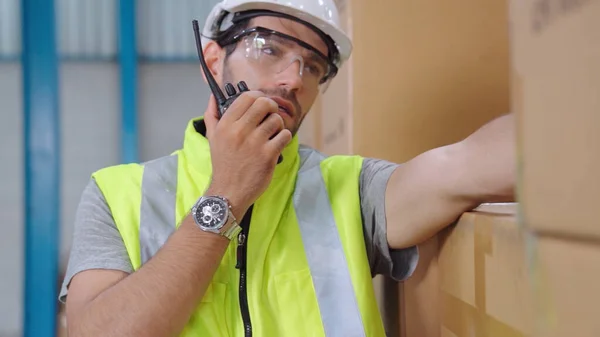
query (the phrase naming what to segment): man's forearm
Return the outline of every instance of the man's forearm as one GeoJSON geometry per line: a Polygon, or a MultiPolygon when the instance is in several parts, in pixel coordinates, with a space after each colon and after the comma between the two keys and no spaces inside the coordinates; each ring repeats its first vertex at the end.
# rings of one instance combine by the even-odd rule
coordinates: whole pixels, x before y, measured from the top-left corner
{"type": "Polygon", "coordinates": [[[85,306],[83,310],[69,319],[69,336],[174,336],[180,333],[204,294],[229,244],[229,240],[212,233],[206,233],[196,228],[192,217],[188,216],[177,230],[153,258],[143,265],[140,269],[106,290],[85,306]]]}
{"type": "Polygon", "coordinates": [[[395,170],[388,184],[386,194],[386,215],[388,226],[388,242],[392,248],[406,248],[423,242],[454,221],[465,211],[469,210],[484,202],[512,201],[514,197],[515,169],[514,128],[512,115],[506,115],[487,124],[461,142],[428,151],[418,156],[395,170]]]}
{"type": "Polygon", "coordinates": [[[483,126],[460,143],[459,157],[464,163],[456,163],[455,166],[465,167],[457,172],[456,179],[463,188],[456,191],[455,196],[470,199],[473,203],[507,201],[514,201],[514,188],[516,180],[516,149],[515,118],[513,113],[499,117],[483,126]]]}

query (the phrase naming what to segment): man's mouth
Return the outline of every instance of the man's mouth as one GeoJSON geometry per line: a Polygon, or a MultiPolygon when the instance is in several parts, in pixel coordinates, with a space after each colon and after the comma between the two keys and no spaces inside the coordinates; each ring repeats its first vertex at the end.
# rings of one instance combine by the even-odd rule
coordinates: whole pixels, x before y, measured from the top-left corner
{"type": "Polygon", "coordinates": [[[284,112],[289,115],[291,115],[291,114],[287,108],[284,108],[286,107],[280,105],[279,108],[280,111],[284,112]]]}
{"type": "Polygon", "coordinates": [[[279,106],[279,110],[283,112],[292,117],[293,117],[295,112],[294,111],[293,105],[288,101],[284,99],[277,97],[271,97],[278,105],[279,106]]]}

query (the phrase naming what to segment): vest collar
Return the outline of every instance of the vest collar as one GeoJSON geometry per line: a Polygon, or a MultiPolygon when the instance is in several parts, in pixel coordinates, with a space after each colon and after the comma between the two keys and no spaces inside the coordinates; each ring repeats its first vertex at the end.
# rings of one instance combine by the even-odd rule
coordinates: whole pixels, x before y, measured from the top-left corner
{"type": "MultiPolygon", "coordinates": [[[[208,174],[212,175],[211,157],[208,139],[206,137],[206,127],[202,116],[189,121],[184,136],[183,152],[189,165],[195,170],[202,174],[208,174]]],[[[273,179],[283,176],[287,176],[293,168],[295,162],[299,160],[298,150],[299,148],[298,138],[296,134],[282,152],[283,161],[276,166],[273,176],[273,179]]]]}

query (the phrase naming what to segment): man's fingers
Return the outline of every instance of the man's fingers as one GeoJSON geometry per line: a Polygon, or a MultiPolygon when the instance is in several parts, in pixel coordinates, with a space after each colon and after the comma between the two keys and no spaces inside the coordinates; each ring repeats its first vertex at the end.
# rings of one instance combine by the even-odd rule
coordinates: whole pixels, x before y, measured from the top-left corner
{"type": "Polygon", "coordinates": [[[214,131],[219,120],[218,111],[216,100],[213,95],[210,95],[208,105],[206,110],[204,114],[204,119],[207,130],[207,138],[210,138],[210,136],[214,131]]]}
{"type": "Polygon", "coordinates": [[[268,141],[267,145],[272,152],[273,150],[273,154],[280,154],[289,143],[292,139],[292,135],[290,131],[287,129],[283,129],[272,139],[268,141]]]}
{"type": "Polygon", "coordinates": [[[254,103],[259,97],[263,97],[264,93],[257,91],[248,91],[243,93],[237,97],[224,114],[221,119],[222,120],[229,124],[239,120],[245,115],[247,111],[254,103]]]}
{"type": "Polygon", "coordinates": [[[265,139],[269,139],[273,137],[273,136],[284,128],[284,124],[283,119],[279,114],[275,113],[270,113],[258,127],[256,131],[259,135],[261,137],[265,139]]]}
{"type": "Polygon", "coordinates": [[[279,108],[277,103],[271,99],[267,97],[258,97],[250,107],[246,113],[240,120],[241,120],[253,126],[257,126],[265,121],[266,121],[268,115],[277,113],[279,108]]]}

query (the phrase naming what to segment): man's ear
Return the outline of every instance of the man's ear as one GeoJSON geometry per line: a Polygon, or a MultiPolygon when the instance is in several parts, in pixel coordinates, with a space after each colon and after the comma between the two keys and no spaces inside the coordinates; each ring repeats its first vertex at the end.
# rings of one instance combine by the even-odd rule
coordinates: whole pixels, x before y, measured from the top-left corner
{"type": "MultiPolygon", "coordinates": [[[[220,78],[220,69],[222,69],[222,48],[215,42],[211,40],[204,46],[204,52],[203,52],[206,64],[208,68],[213,76],[218,81],[220,78]]],[[[207,79],[203,71],[202,73],[203,77],[206,83],[207,79]]]]}

